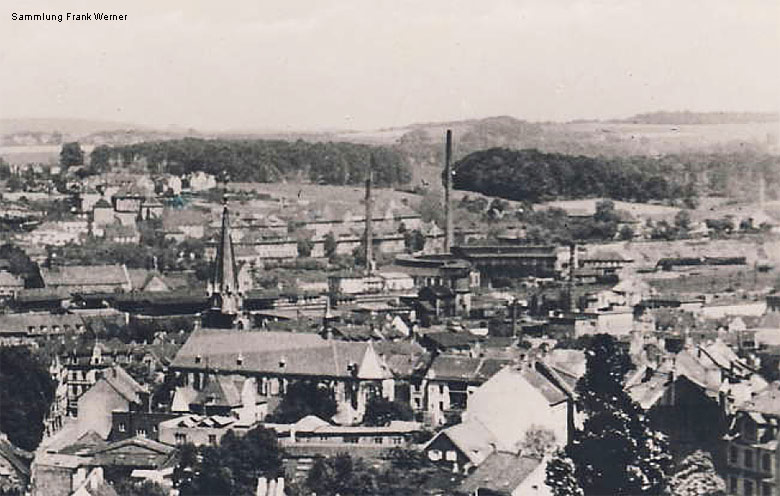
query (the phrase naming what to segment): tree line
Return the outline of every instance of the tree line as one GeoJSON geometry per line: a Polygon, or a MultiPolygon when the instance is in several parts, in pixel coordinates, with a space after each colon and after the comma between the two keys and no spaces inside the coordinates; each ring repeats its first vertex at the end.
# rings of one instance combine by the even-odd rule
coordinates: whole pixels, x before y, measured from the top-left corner
{"type": "Polygon", "coordinates": [[[128,165],[144,161],[150,170],[170,173],[179,175],[199,171],[217,175],[227,174],[232,181],[270,182],[288,179],[308,180],[330,184],[358,184],[364,181],[370,157],[374,157],[374,182],[379,185],[392,185],[409,183],[411,175],[407,161],[399,152],[390,148],[340,142],[318,142],[271,140],[238,140],[185,138],[177,140],[144,142],[123,146],[97,146],[91,154],[90,171],[97,172],[105,170],[113,163],[128,165]]]}
{"type": "Polygon", "coordinates": [[[769,197],[775,185],[780,184],[780,158],[752,153],[736,154],[694,154],[657,157],[639,156],[612,158],[579,156],[541,152],[535,149],[515,150],[504,148],[492,148],[469,154],[455,164],[453,178],[454,188],[483,193],[517,201],[538,202],[555,199],[573,199],[604,196],[612,199],[643,202],[655,200],[692,206],[700,194],[742,195],[757,198],[761,177],[765,182],[765,190],[769,197]]]}

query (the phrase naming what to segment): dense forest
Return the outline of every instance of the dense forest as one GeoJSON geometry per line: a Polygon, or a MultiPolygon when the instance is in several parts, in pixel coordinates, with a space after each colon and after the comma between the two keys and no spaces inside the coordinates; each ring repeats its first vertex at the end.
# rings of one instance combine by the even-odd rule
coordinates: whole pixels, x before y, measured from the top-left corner
{"type": "Polygon", "coordinates": [[[576,156],[541,152],[537,150],[512,150],[504,148],[493,148],[469,154],[454,165],[454,188],[488,194],[512,200],[535,202],[557,199],[572,199],[592,197],[607,197],[612,199],[643,202],[653,200],[676,202],[688,200],[702,194],[728,194],[739,188],[751,188],[757,193],[758,177],[765,177],[767,193],[778,181],[780,158],[765,155],[741,154],[717,154],[675,155],[656,158],[643,156],[615,158],[576,156]]]}
{"type": "Polygon", "coordinates": [[[390,148],[347,143],[268,140],[233,140],[215,139],[211,140],[187,138],[178,140],[145,142],[124,146],[98,146],[92,153],[90,166],[94,171],[105,170],[111,163],[128,164],[143,162],[151,170],[182,174],[197,171],[202,171],[213,174],[227,173],[231,181],[273,182],[288,179],[308,180],[330,184],[357,184],[363,181],[371,155],[375,159],[374,180],[379,185],[393,185],[409,183],[411,176],[407,162],[401,154],[390,148]]]}
{"type": "Polygon", "coordinates": [[[686,187],[667,177],[659,170],[622,160],[595,159],[590,157],[543,153],[536,150],[512,150],[501,148],[493,148],[471,154],[455,164],[453,178],[455,188],[487,194],[518,201],[540,202],[546,200],[566,198],[608,197],[613,199],[643,201],[652,200],[663,200],[683,197],[686,187]]]}

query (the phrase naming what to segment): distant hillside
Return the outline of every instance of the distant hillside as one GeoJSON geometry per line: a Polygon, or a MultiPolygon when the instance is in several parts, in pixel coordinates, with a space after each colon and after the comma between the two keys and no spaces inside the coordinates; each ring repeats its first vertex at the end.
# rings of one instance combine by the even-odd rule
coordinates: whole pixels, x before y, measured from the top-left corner
{"type": "Polygon", "coordinates": [[[762,112],[701,112],[679,111],[669,112],[663,111],[639,114],[616,122],[643,124],[686,125],[706,125],[729,124],[764,123],[776,123],[780,122],[780,113],[762,112]]]}
{"type": "Polygon", "coordinates": [[[64,135],[82,136],[100,132],[132,129],[149,131],[150,127],[121,122],[81,119],[37,118],[26,118],[22,119],[4,118],[0,120],[0,134],[35,133],[49,133],[58,132],[64,135]]]}

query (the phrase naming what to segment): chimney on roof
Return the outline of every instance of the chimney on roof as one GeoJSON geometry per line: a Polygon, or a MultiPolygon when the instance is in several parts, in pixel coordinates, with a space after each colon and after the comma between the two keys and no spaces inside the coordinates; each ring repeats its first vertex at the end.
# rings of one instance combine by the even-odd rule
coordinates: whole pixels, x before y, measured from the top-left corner
{"type": "Polygon", "coordinates": [[[452,131],[448,129],[446,132],[445,155],[444,184],[444,198],[445,220],[445,229],[444,252],[449,254],[452,247],[453,241],[453,222],[451,208],[451,193],[452,173],[451,166],[452,144],[452,131]]]}

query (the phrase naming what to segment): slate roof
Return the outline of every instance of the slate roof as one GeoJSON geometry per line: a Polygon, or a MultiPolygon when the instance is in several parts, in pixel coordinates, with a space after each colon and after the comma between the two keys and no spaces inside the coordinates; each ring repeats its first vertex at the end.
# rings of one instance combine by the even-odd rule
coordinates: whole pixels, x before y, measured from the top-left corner
{"type": "Polygon", "coordinates": [[[372,343],[326,340],[313,333],[279,332],[273,331],[245,331],[213,329],[201,329],[193,333],[177,354],[172,364],[174,368],[264,373],[268,374],[349,378],[353,377],[348,365],[353,364],[360,366],[372,343]]]}
{"type": "Polygon", "coordinates": [[[429,369],[428,374],[430,378],[445,380],[457,380],[480,383],[491,377],[496,373],[504,366],[512,362],[510,360],[486,358],[474,358],[456,355],[439,355],[434,358],[429,369]]]}
{"type": "Polygon", "coordinates": [[[124,269],[121,265],[94,265],[90,266],[82,265],[73,265],[71,266],[59,266],[55,268],[40,268],[41,276],[46,287],[62,287],[96,285],[128,285],[129,281],[124,269]]]}
{"type": "Polygon", "coordinates": [[[237,419],[233,417],[216,415],[206,416],[191,414],[160,422],[160,428],[226,428],[236,423],[237,419]]]}
{"type": "Polygon", "coordinates": [[[163,468],[174,462],[177,452],[177,448],[139,436],[124,440],[111,443],[90,453],[93,458],[93,463],[100,466],[129,467],[139,467],[163,468]]]}
{"type": "Polygon", "coordinates": [[[78,326],[85,325],[80,316],[71,314],[54,314],[46,312],[43,313],[15,313],[0,315],[0,334],[7,333],[28,332],[28,327],[35,327],[35,332],[43,332],[39,329],[43,326],[49,328],[49,332],[53,332],[53,326],[60,326],[61,330],[66,324],[74,329],[78,326]]]}
{"type": "Polygon", "coordinates": [[[103,378],[114,390],[131,403],[141,403],[140,395],[148,393],[147,389],[139,384],[120,366],[115,366],[104,373],[103,378]]]}
{"type": "Polygon", "coordinates": [[[423,339],[430,342],[439,349],[444,350],[456,348],[468,348],[474,343],[480,340],[479,337],[467,332],[459,332],[444,331],[440,332],[434,332],[426,333],[423,339]]]}
{"type": "Polygon", "coordinates": [[[606,261],[625,262],[629,262],[633,260],[627,258],[622,254],[616,251],[612,250],[598,250],[591,254],[587,255],[586,257],[582,257],[582,261],[606,261]]]}
{"type": "MultiPolygon", "coordinates": [[[[497,440],[493,433],[477,420],[470,420],[447,428],[441,431],[439,435],[445,435],[454,445],[458,447],[461,451],[474,465],[478,465],[484,461],[493,450],[493,446],[496,444],[497,440]]],[[[438,436],[437,434],[431,441],[435,440],[438,436]]]]}
{"type": "Polygon", "coordinates": [[[203,389],[199,391],[192,403],[202,405],[225,406],[231,408],[241,406],[242,402],[241,396],[238,388],[235,382],[229,377],[220,375],[208,379],[203,389]]]}
{"type": "Polygon", "coordinates": [[[542,463],[542,459],[501,452],[494,452],[470,475],[464,480],[458,488],[458,492],[471,495],[481,490],[488,490],[493,494],[503,496],[511,496],[516,488],[542,463]]]}

